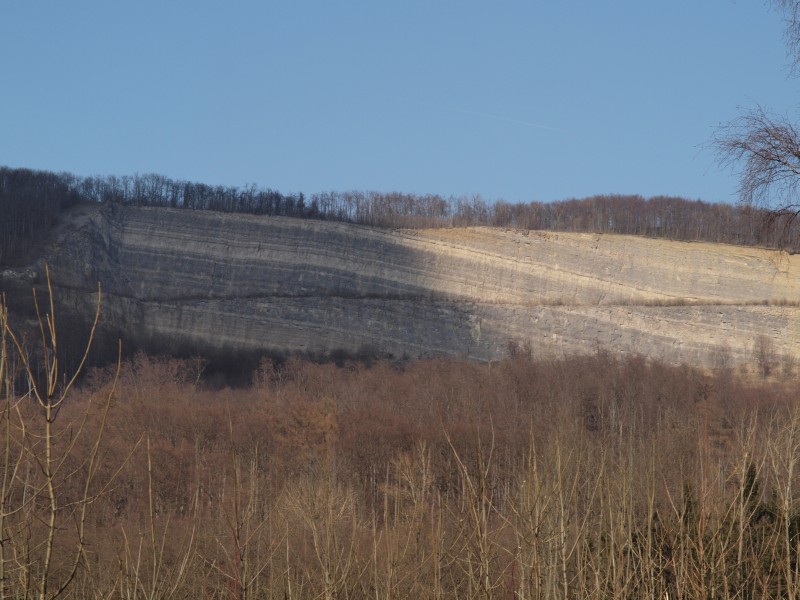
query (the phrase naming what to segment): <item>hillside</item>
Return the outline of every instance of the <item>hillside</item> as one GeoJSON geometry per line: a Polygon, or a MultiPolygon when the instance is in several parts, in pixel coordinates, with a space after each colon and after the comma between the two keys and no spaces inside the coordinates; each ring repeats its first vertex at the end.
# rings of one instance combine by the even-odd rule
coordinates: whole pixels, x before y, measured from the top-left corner
{"type": "Polygon", "coordinates": [[[400,357],[446,355],[488,360],[504,357],[511,343],[530,346],[536,355],[587,353],[600,346],[615,352],[704,365],[751,362],[755,339],[766,335],[778,355],[799,357],[800,257],[747,247],[671,241],[632,236],[520,231],[485,227],[411,230],[389,230],[322,221],[146,207],[83,205],[66,212],[36,266],[3,272],[2,288],[17,291],[41,279],[43,261],[49,262],[57,295],[66,305],[88,314],[99,280],[104,294],[103,317],[106,327],[122,333],[126,343],[162,350],[211,353],[299,352],[320,355],[369,351],[400,357]]]}

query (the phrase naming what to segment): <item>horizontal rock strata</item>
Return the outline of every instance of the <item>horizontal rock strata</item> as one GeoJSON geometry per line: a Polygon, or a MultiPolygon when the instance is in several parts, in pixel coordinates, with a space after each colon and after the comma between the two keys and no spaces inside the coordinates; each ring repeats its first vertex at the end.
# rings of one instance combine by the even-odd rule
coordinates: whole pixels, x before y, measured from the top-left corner
{"type": "Polygon", "coordinates": [[[800,257],[744,247],[670,241],[627,236],[530,232],[485,228],[390,231],[322,221],[152,208],[84,206],[65,216],[46,254],[58,294],[80,310],[87,311],[99,281],[104,293],[104,319],[137,343],[159,342],[218,351],[298,351],[323,354],[339,350],[354,353],[367,349],[396,356],[452,355],[488,360],[505,356],[510,342],[527,345],[542,355],[589,352],[599,348],[694,364],[735,364],[750,360],[755,339],[766,335],[779,355],[799,357],[800,257]]]}

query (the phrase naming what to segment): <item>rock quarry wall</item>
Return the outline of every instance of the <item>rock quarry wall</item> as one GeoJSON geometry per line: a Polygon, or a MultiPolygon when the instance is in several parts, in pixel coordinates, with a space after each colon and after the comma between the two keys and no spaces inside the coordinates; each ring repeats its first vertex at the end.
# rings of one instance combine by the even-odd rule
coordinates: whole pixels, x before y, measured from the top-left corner
{"type": "MultiPolygon", "coordinates": [[[[113,206],[81,206],[64,216],[35,271],[48,261],[57,295],[85,314],[95,300],[98,281],[103,289],[103,321],[137,344],[155,344],[206,351],[357,353],[366,349],[399,357],[445,355],[490,360],[506,355],[510,342],[529,345],[536,355],[558,355],[606,348],[610,351],[702,365],[750,362],[755,339],[765,335],[779,356],[800,358],[800,257],[746,247],[671,241],[625,236],[520,231],[486,228],[391,231],[340,223],[183,210],[113,206]]],[[[1,282],[19,281],[19,272],[6,271],[1,282]]]]}

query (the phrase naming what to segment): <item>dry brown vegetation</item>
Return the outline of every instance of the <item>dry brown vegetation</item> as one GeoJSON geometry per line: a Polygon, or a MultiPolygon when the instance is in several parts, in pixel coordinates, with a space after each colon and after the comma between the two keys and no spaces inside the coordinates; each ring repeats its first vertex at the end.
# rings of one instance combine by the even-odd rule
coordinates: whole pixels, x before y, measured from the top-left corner
{"type": "MultiPolygon", "coordinates": [[[[508,359],[490,365],[429,359],[401,367],[383,362],[370,366],[263,361],[248,388],[211,390],[202,382],[203,361],[156,358],[141,354],[115,368],[93,371],[72,389],[51,359],[51,370],[37,371],[13,336],[4,309],[0,314],[2,336],[0,438],[3,452],[0,507],[0,598],[795,598],[800,590],[798,476],[800,453],[800,386],[793,381],[753,383],[723,368],[714,374],[632,358],[621,361],[601,351],[589,356],[540,361],[527,348],[511,347],[508,359]]],[[[57,356],[51,318],[43,315],[43,355],[57,356]]]]}

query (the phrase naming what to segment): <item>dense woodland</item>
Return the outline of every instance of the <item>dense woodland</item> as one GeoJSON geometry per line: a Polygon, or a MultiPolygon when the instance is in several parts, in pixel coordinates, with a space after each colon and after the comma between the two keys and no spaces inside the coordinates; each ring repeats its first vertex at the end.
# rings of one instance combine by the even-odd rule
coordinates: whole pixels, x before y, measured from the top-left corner
{"type": "Polygon", "coordinates": [[[342,221],[380,227],[412,228],[484,225],[528,229],[644,235],[680,240],[693,240],[796,249],[800,248],[800,230],[789,215],[771,215],[768,211],[751,207],[708,203],[673,197],[645,198],[633,195],[605,195],[547,203],[510,203],[500,200],[489,202],[477,196],[467,197],[370,192],[323,192],[307,197],[302,194],[286,194],[252,185],[242,187],[216,186],[177,180],[154,174],[115,177],[79,177],[69,174],[0,167],[0,264],[10,264],[24,259],[64,211],[78,203],[118,203],[136,206],[159,206],[192,210],[207,210],[342,221]]]}
{"type": "Polygon", "coordinates": [[[55,376],[36,387],[11,385],[26,371],[11,328],[3,330],[0,372],[0,598],[314,598],[607,599],[795,598],[800,591],[800,489],[796,475],[800,456],[800,385],[792,378],[752,381],[722,366],[715,374],[633,358],[621,360],[604,353],[560,359],[538,359],[526,348],[511,348],[508,358],[492,365],[430,359],[404,365],[315,364],[294,358],[281,365],[263,360],[248,387],[216,389],[205,383],[203,361],[136,356],[115,368],[96,370],[69,388],[69,375],[55,376]]]}

